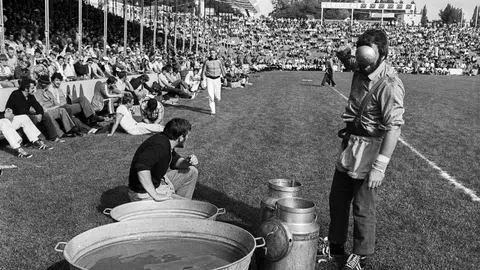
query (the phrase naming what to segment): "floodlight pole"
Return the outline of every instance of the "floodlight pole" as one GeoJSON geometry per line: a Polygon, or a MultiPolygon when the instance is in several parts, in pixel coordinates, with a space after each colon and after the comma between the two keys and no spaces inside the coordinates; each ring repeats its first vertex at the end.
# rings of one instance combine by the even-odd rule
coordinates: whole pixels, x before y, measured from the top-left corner
{"type": "Polygon", "coordinates": [[[140,24],[140,52],[143,52],[143,38],[144,14],[144,0],[141,0],[141,5],[140,24]]]}
{"type": "Polygon", "coordinates": [[[45,54],[48,55],[50,47],[49,34],[49,0],[45,0],[45,54]]]}
{"type": "MultiPolygon", "coordinates": [[[[107,36],[108,18],[108,0],[105,0],[104,3],[104,29],[103,46],[103,51],[106,52],[107,40],[107,36]]],[[[81,0],[80,2],[82,2],[81,0]]]]}
{"type": "Polygon", "coordinates": [[[175,4],[174,25],[174,52],[176,56],[177,50],[177,28],[178,10],[178,0],[175,0],[175,4]]]}
{"type": "Polygon", "coordinates": [[[153,49],[155,52],[156,48],[156,44],[157,28],[158,12],[158,0],[156,0],[155,3],[155,10],[154,25],[153,42],[153,49]]]}
{"type": "Polygon", "coordinates": [[[78,50],[81,51],[82,45],[82,35],[83,29],[82,31],[83,26],[82,19],[82,1],[79,0],[78,3],[78,36],[77,34],[78,42],[78,50]]]}
{"type": "Polygon", "coordinates": [[[124,11],[123,9],[124,23],[124,45],[123,54],[126,55],[127,41],[128,37],[127,35],[128,29],[128,25],[127,12],[126,14],[127,7],[126,0],[123,1],[123,5],[124,11]]]}
{"type": "Polygon", "coordinates": [[[323,10],[324,10],[322,5],[321,10],[321,19],[320,17],[321,21],[321,25],[323,26],[323,10]]]}
{"type": "Polygon", "coordinates": [[[3,0],[0,0],[0,53],[5,53],[5,42],[4,27],[3,10],[3,0]]]}

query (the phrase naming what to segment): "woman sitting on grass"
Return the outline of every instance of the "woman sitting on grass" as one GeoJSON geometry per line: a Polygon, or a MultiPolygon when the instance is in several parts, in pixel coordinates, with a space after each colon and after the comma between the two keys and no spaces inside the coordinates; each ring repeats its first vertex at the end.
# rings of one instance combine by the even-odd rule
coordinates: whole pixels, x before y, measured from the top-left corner
{"type": "Polygon", "coordinates": [[[137,122],[133,117],[131,111],[135,102],[131,93],[126,93],[122,99],[122,103],[116,110],[116,118],[113,126],[111,132],[106,136],[112,136],[118,127],[120,125],[128,134],[135,135],[140,135],[163,132],[164,126],[157,124],[149,124],[142,122],[137,122]]]}

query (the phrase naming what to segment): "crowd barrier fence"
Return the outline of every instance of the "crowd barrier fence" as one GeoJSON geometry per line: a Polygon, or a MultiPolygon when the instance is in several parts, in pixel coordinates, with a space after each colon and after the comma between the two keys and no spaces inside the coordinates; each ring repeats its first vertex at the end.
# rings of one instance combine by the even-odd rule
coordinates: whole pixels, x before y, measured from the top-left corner
{"type": "MultiPolygon", "coordinates": [[[[101,79],[87,80],[82,80],[67,82],[63,82],[61,87],[65,88],[69,92],[70,92],[73,98],[84,96],[90,101],[92,100],[94,93],[94,89],[95,85],[98,81],[105,82],[106,78],[101,79]]],[[[19,88],[0,88],[0,111],[5,111],[5,106],[10,95],[13,91],[19,88]]],[[[150,79],[147,83],[150,87],[154,81],[158,81],[158,76],[155,72],[151,74],[147,74],[150,79]]],[[[129,80],[140,75],[132,75],[128,76],[129,80]]]]}

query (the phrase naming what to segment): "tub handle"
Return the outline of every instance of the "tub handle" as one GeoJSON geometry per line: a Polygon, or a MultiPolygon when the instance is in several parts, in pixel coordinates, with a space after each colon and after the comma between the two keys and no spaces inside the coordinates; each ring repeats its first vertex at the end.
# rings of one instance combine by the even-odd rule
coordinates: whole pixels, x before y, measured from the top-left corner
{"type": "Polygon", "coordinates": [[[314,222],[317,222],[318,216],[315,212],[314,215],[314,222]]]}
{"type": "Polygon", "coordinates": [[[64,252],[64,250],[67,244],[67,242],[59,242],[55,245],[54,249],[55,251],[60,252],[64,252]]]}
{"type": "Polygon", "coordinates": [[[214,220],[218,215],[222,215],[226,213],[226,209],[224,208],[218,208],[216,214],[215,214],[207,219],[210,220],[214,220]]]}
{"type": "Polygon", "coordinates": [[[113,209],[111,208],[105,208],[103,212],[103,214],[110,216],[110,214],[113,209]]]}
{"type": "Polygon", "coordinates": [[[257,248],[264,247],[266,244],[265,239],[262,237],[259,237],[255,238],[255,249],[257,248]],[[261,241],[261,243],[259,244],[256,243],[259,241],[261,241]]]}

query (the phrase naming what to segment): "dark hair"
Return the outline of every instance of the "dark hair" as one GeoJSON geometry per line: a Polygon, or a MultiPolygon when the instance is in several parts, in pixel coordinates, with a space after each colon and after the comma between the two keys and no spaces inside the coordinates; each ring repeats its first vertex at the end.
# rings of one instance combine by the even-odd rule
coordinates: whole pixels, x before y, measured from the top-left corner
{"type": "Polygon", "coordinates": [[[108,77],[108,78],[106,82],[108,84],[113,84],[117,82],[117,79],[115,77],[112,76],[108,77]]]}
{"type": "Polygon", "coordinates": [[[151,79],[150,78],[148,75],[144,74],[139,77],[139,79],[143,81],[147,82],[151,79]]]}
{"type": "Polygon", "coordinates": [[[19,83],[19,89],[20,91],[24,91],[29,88],[32,83],[35,85],[36,85],[36,81],[28,77],[25,77],[21,79],[19,83]]]}
{"type": "Polygon", "coordinates": [[[121,71],[117,73],[117,76],[121,79],[127,76],[127,72],[125,71],[121,71]]]}
{"type": "Polygon", "coordinates": [[[132,94],[128,92],[127,93],[126,92],[122,98],[122,104],[127,104],[129,103],[134,99],[132,94]]]}
{"type": "Polygon", "coordinates": [[[179,118],[172,118],[166,125],[163,131],[164,134],[171,140],[177,140],[181,135],[185,136],[189,133],[191,129],[191,125],[189,121],[185,119],[179,118]]]}
{"type": "Polygon", "coordinates": [[[59,79],[61,82],[63,79],[63,77],[60,73],[56,72],[54,73],[53,73],[50,79],[51,79],[51,83],[52,82],[56,79],[59,79]]]}
{"type": "Polygon", "coordinates": [[[60,55],[60,56],[57,57],[57,61],[61,59],[66,59],[64,57],[60,55]]]}
{"type": "Polygon", "coordinates": [[[167,71],[168,73],[169,69],[169,66],[163,66],[162,68],[162,72],[165,71],[167,71]]]}
{"type": "Polygon", "coordinates": [[[157,109],[158,105],[158,101],[155,99],[149,99],[147,102],[147,106],[146,106],[148,110],[152,110],[152,111],[156,109],[157,109]]]}
{"type": "Polygon", "coordinates": [[[386,32],[384,30],[376,29],[368,29],[358,38],[356,46],[358,48],[365,45],[370,46],[373,44],[377,45],[379,52],[379,58],[387,57],[388,55],[388,40],[386,32]]]}

